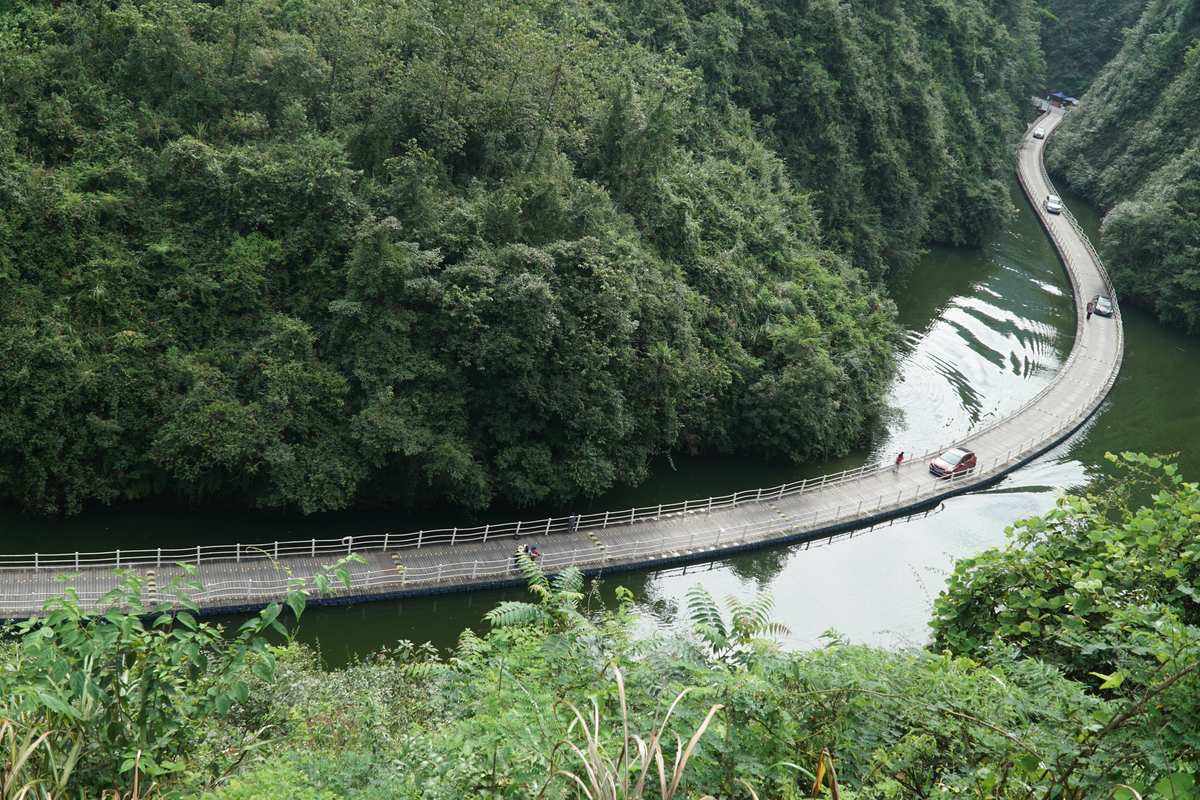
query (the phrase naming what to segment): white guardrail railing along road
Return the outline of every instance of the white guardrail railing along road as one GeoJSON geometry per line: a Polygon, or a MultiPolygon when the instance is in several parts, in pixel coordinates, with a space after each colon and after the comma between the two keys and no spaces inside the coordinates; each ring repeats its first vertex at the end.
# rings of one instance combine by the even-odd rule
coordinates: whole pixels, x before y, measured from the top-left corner
{"type": "MultiPolygon", "coordinates": [[[[452,548],[504,538],[539,537],[624,526],[676,515],[700,515],[744,505],[817,494],[830,487],[859,481],[894,469],[891,463],[876,463],[769,487],[743,490],[723,495],[618,510],[473,526],[370,534],[324,539],[281,540],[262,543],[0,555],[0,587],[5,571],[64,572],[129,568],[168,568],[180,563],[243,562],[296,558],[333,559],[347,554],[409,550],[433,546],[452,548]]],[[[575,544],[544,553],[540,563],[549,571],[572,565],[587,567],[612,562],[634,562],[730,547],[804,529],[822,530],[858,519],[866,520],[897,509],[908,509],[952,491],[948,484],[984,481],[1028,459],[1089,416],[1112,387],[1120,367],[1119,355],[1105,382],[1034,436],[951,480],[926,480],[870,496],[739,526],[706,525],[698,519],[694,530],[677,536],[655,536],[630,542],[575,544]]],[[[472,559],[427,566],[407,566],[388,569],[354,569],[351,594],[365,594],[364,590],[512,578],[514,567],[511,556],[500,559],[472,559]]],[[[276,577],[205,581],[202,591],[191,595],[198,602],[211,604],[224,600],[250,603],[278,596],[287,589],[287,576],[281,573],[276,577]]],[[[977,438],[1035,405],[1059,385],[1078,356],[1079,347],[1073,346],[1069,357],[1046,387],[1010,414],[955,441],[943,443],[906,462],[906,466],[923,463],[950,448],[977,438]]],[[[1046,228],[1064,262],[1077,298],[1083,285],[1069,248],[1047,223],[1046,228]]],[[[41,592],[0,590],[0,610],[27,609],[41,592]]],[[[1116,295],[1103,264],[1069,209],[1064,214],[1083,240],[1116,306],[1116,295]]],[[[96,602],[103,593],[78,592],[82,602],[96,602]]],[[[1018,168],[1018,177],[1032,203],[1038,202],[1018,168]]],[[[1054,189],[1040,159],[1041,176],[1052,193],[1054,189]]],[[[1079,318],[1076,329],[1077,343],[1084,333],[1083,320],[1079,318]]]]}

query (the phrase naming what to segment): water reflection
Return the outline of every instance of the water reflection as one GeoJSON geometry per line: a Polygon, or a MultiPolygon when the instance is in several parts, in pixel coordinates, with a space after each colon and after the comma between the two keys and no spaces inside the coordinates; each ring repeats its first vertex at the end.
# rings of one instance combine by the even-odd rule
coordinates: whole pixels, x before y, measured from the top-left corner
{"type": "MultiPolygon", "coordinates": [[[[1155,452],[1181,451],[1184,474],[1200,478],[1200,339],[1161,328],[1145,312],[1124,308],[1126,355],[1121,377],[1100,412],[1070,440],[989,490],[948,500],[941,513],[822,548],[780,547],[680,569],[623,574],[605,579],[600,594],[610,601],[616,585],[634,591],[648,625],[677,626],[687,588],[699,581],[716,595],[750,596],[763,589],[776,596],[778,618],[792,629],[791,646],[812,647],[830,627],[856,641],[885,645],[922,644],[926,639],[930,606],[955,560],[1000,543],[1013,520],[1049,510],[1059,493],[1084,486],[1105,467],[1104,451],[1133,449],[1155,452]]],[[[900,368],[888,400],[894,411],[871,447],[840,460],[800,468],[736,458],[692,458],[661,464],[646,485],[617,490],[593,502],[591,510],[725,494],[735,489],[771,485],[893,457],[898,450],[919,451],[958,437],[1018,407],[1047,384],[1070,350],[1075,322],[1060,264],[1023,199],[1019,216],[982,251],[938,249],[893,289],[906,333],[899,350],[900,368]]],[[[403,521],[388,512],[294,518],[239,512],[86,514],[50,534],[44,522],[12,518],[0,521],[12,550],[31,550],[52,534],[60,542],[83,541],[93,546],[118,533],[120,546],[155,543],[291,538],[446,524],[446,517],[413,515],[403,521]]],[[[315,609],[305,619],[302,637],[318,644],[333,665],[403,638],[450,646],[464,628],[483,629],[482,615],[502,599],[525,599],[525,591],[514,589],[315,609]]],[[[1085,228],[1096,229],[1095,214],[1068,196],[1067,200],[1085,228]]],[[[484,519],[510,519],[511,509],[493,509],[484,519]]]]}
{"type": "MultiPolygon", "coordinates": [[[[956,560],[1002,543],[1006,527],[1017,519],[1049,511],[1060,493],[1084,487],[1106,467],[1104,452],[1129,449],[1159,452],[1183,450],[1181,465],[1186,475],[1200,477],[1200,374],[1200,339],[1162,328],[1138,309],[1123,309],[1127,353],[1120,378],[1098,414],[1066,442],[988,490],[950,499],[939,514],[821,548],[781,547],[689,567],[614,577],[604,583],[607,594],[618,584],[632,588],[648,621],[666,628],[678,624],[687,588],[699,582],[716,595],[751,596],[762,589],[774,593],[778,618],[792,629],[791,647],[815,647],[826,630],[835,629],[853,641],[888,646],[921,645],[927,640],[931,604],[956,560]]],[[[891,403],[899,409],[874,448],[856,458],[883,458],[899,449],[920,450],[930,441],[955,437],[1019,405],[1045,386],[1069,350],[1075,324],[1060,264],[1024,203],[1020,217],[984,251],[934,251],[896,292],[907,334],[902,345],[900,375],[891,392],[891,403]],[[1004,354],[998,364],[987,352],[1004,354]]],[[[443,597],[432,610],[420,601],[407,602],[404,614],[377,606],[322,612],[308,633],[315,638],[338,642],[344,652],[367,651],[380,642],[403,637],[448,644],[501,596],[522,597],[523,593],[486,593],[458,603],[443,597]]],[[[714,459],[681,463],[681,471],[695,479],[666,494],[670,498],[723,492],[743,484],[761,467],[714,459]]],[[[1086,228],[1098,225],[1093,212],[1066,198],[1086,228]]]]}

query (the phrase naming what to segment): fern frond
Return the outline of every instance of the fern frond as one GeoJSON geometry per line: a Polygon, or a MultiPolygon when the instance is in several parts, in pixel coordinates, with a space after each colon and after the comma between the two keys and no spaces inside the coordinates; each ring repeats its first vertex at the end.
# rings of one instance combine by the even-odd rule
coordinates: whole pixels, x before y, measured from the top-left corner
{"type": "Polygon", "coordinates": [[[727,635],[723,628],[717,628],[707,623],[702,623],[698,624],[694,624],[692,630],[694,635],[698,638],[713,651],[721,651],[727,648],[729,644],[729,640],[727,635]]]}
{"type": "Polygon", "coordinates": [[[584,577],[581,571],[577,567],[571,566],[558,573],[551,582],[554,589],[561,594],[566,594],[579,595],[581,600],[584,587],[584,577]]]}
{"type": "Polygon", "coordinates": [[[771,621],[764,624],[760,631],[760,636],[768,636],[777,639],[787,638],[792,635],[790,628],[782,623],[771,621]]]}
{"type": "Polygon", "coordinates": [[[758,625],[766,625],[770,620],[770,614],[775,608],[775,601],[774,597],[765,591],[760,591],[753,601],[750,602],[750,611],[758,625]]]}
{"type": "Polygon", "coordinates": [[[493,627],[509,627],[525,625],[544,624],[550,620],[549,614],[539,605],[516,601],[503,601],[484,616],[493,627]]]}
{"type": "Polygon", "coordinates": [[[524,576],[531,591],[538,587],[548,588],[550,585],[541,566],[526,554],[522,553],[516,554],[517,565],[524,576]]]}
{"type": "Polygon", "coordinates": [[[711,633],[716,633],[720,639],[727,639],[729,633],[716,601],[708,591],[701,585],[697,584],[689,588],[686,594],[686,601],[694,632],[703,637],[699,629],[704,628],[711,633]]]}
{"type": "Polygon", "coordinates": [[[771,613],[774,607],[774,599],[772,595],[766,592],[760,592],[751,603],[749,603],[747,609],[752,617],[757,628],[761,629],[771,623],[771,613]]]}

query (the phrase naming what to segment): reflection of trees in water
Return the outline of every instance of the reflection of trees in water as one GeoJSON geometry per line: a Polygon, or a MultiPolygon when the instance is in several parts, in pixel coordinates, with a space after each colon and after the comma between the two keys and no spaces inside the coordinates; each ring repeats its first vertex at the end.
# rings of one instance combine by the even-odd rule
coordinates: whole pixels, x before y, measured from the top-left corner
{"type": "Polygon", "coordinates": [[[754,582],[756,591],[766,591],[782,570],[791,552],[791,547],[771,547],[732,557],[724,562],[734,575],[746,582],[754,582]]]}
{"type": "MultiPolygon", "coordinates": [[[[640,608],[653,616],[664,625],[671,625],[679,616],[679,605],[671,598],[661,596],[654,580],[664,571],[645,572],[617,573],[592,580],[599,586],[596,595],[605,607],[612,608],[616,606],[615,590],[619,586],[626,588],[632,592],[640,608]]],[[[598,604],[589,591],[589,606],[595,610],[598,604]]],[[[678,574],[683,570],[669,570],[670,574],[678,574]]],[[[693,571],[700,568],[692,566],[693,571]]]]}

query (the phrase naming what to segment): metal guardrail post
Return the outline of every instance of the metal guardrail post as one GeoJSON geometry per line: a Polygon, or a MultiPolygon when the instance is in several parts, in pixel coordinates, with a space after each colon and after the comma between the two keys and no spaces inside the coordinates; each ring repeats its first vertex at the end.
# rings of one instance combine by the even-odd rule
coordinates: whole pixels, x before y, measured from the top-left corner
{"type": "MultiPolygon", "coordinates": [[[[483,543],[486,543],[490,529],[490,524],[486,524],[483,534],[483,540],[482,538],[483,543]]],[[[386,548],[386,533],[385,535],[385,550],[386,548]]]]}
{"type": "Polygon", "coordinates": [[[116,558],[115,556],[116,564],[116,568],[120,568],[120,553],[121,553],[120,549],[118,549],[114,552],[116,552],[116,558]]]}

